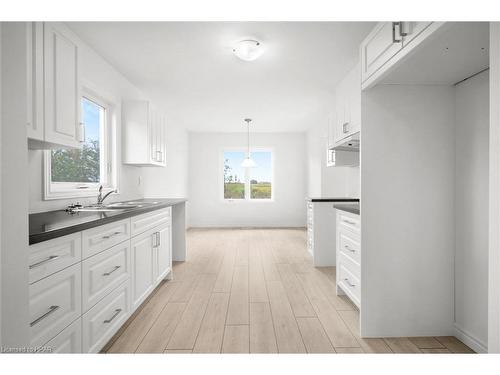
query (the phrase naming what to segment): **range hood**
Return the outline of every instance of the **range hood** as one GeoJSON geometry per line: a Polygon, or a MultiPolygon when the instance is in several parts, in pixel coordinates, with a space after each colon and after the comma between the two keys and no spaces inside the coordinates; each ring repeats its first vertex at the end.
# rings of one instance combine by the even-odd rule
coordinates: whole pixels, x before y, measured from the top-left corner
{"type": "Polygon", "coordinates": [[[359,132],[358,132],[341,140],[334,145],[335,146],[331,148],[331,150],[340,151],[352,151],[359,152],[360,144],[360,136],[359,132]]]}

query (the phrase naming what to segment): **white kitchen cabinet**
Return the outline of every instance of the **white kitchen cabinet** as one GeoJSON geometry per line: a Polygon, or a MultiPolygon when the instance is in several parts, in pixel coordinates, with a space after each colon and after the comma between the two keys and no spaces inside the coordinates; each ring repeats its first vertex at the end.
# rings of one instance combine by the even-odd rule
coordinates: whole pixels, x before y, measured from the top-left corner
{"type": "Polygon", "coordinates": [[[172,258],[172,253],[171,222],[168,221],[131,239],[132,266],[132,270],[133,309],[137,308],[160,282],[171,272],[172,258]]]}
{"type": "Polygon", "coordinates": [[[52,353],[56,354],[77,353],[82,353],[82,324],[81,319],[78,319],[60,333],[41,348],[40,353],[52,353]]]}
{"type": "Polygon", "coordinates": [[[29,286],[29,306],[31,339],[30,343],[33,347],[43,345],[58,334],[66,327],[81,316],[81,265],[78,263],[41,280],[34,283],[29,286]]]}
{"type": "Polygon", "coordinates": [[[155,284],[155,262],[156,250],[155,246],[156,236],[156,231],[151,230],[135,237],[131,241],[132,276],[132,297],[133,309],[136,309],[146,298],[154,288],[155,284]]]}
{"type": "Polygon", "coordinates": [[[25,323],[30,325],[31,339],[30,345],[50,347],[47,351],[41,347],[42,352],[48,352],[51,348],[56,352],[98,352],[158,285],[163,280],[171,277],[172,267],[172,210],[170,206],[160,209],[39,243],[30,246],[28,267],[30,271],[29,304],[30,320],[25,323]]]}
{"type": "Polygon", "coordinates": [[[361,44],[361,65],[363,81],[364,81],[379,69],[403,48],[403,41],[400,32],[400,22],[380,22],[375,27],[361,44]]]}
{"type": "Polygon", "coordinates": [[[336,144],[345,138],[359,132],[361,127],[361,88],[360,65],[358,63],[336,87],[336,108],[334,136],[334,143],[336,144]]]}
{"type": "Polygon", "coordinates": [[[336,249],[337,253],[336,260],[336,272],[337,294],[341,295],[346,294],[358,308],[361,308],[361,257],[360,222],[360,216],[352,213],[337,209],[336,218],[336,249]]]}
{"type": "Polygon", "coordinates": [[[156,249],[155,276],[155,280],[156,284],[160,283],[170,272],[172,268],[172,244],[171,227],[170,223],[166,223],[157,228],[157,235],[156,249]]]}
{"type": "Polygon", "coordinates": [[[366,89],[374,85],[388,73],[393,66],[402,61],[404,57],[442,26],[445,22],[430,22],[426,21],[412,22],[403,21],[399,22],[379,22],[361,44],[360,48],[361,64],[361,73],[362,89],[366,89]]]}
{"type": "Polygon", "coordinates": [[[62,23],[44,22],[46,23],[35,22],[27,24],[27,36],[28,80],[27,110],[28,141],[29,148],[36,149],[65,148],[79,148],[84,140],[84,130],[80,114],[81,87],[80,78],[81,73],[80,54],[80,48],[75,35],[62,23]]]}
{"type": "Polygon", "coordinates": [[[142,166],[166,166],[166,124],[165,115],[160,112],[148,101],[135,101],[125,101],[122,105],[122,115],[123,137],[124,144],[123,151],[123,163],[128,164],[142,166]]]}
{"type": "Polygon", "coordinates": [[[131,315],[130,280],[127,280],[101,300],[96,305],[83,315],[82,320],[82,345],[84,353],[98,353],[131,315]]]}

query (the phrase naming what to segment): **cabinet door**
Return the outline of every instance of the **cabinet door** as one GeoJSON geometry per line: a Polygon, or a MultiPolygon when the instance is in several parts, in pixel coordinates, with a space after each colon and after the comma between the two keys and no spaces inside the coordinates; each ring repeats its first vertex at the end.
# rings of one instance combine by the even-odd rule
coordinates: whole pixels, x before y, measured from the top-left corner
{"type": "Polygon", "coordinates": [[[403,22],[402,25],[401,34],[404,35],[403,40],[403,46],[406,46],[416,37],[429,26],[433,22],[425,21],[420,21],[416,22],[403,22]]]}
{"type": "Polygon", "coordinates": [[[161,162],[164,167],[166,164],[166,142],[167,138],[166,131],[166,116],[162,114],[161,119],[161,137],[160,142],[161,148],[160,146],[161,154],[161,162]]]}
{"type": "Polygon", "coordinates": [[[133,284],[132,287],[133,298],[132,298],[134,310],[140,305],[154,288],[155,276],[155,271],[154,266],[156,249],[153,246],[154,236],[152,230],[136,237],[131,240],[131,252],[133,284]]]}
{"type": "Polygon", "coordinates": [[[73,35],[62,25],[55,23],[44,23],[44,98],[45,102],[44,111],[45,119],[44,123],[45,141],[69,147],[79,147],[83,136],[79,134],[80,120],[80,50],[73,35]]]}
{"type": "Polygon", "coordinates": [[[156,113],[156,111],[151,107],[153,106],[149,105],[149,117],[148,126],[150,130],[150,149],[151,159],[152,163],[156,162],[158,157],[157,152],[157,146],[156,142],[157,136],[156,113]]]}
{"type": "Polygon", "coordinates": [[[403,47],[402,38],[400,34],[400,30],[399,23],[395,22],[380,22],[363,42],[361,46],[361,50],[362,80],[364,81],[368,78],[394,56],[403,47]]]}
{"type": "Polygon", "coordinates": [[[171,226],[170,222],[165,224],[158,228],[156,232],[157,237],[156,244],[156,283],[158,283],[166,277],[171,270],[171,254],[172,250],[171,241],[171,226]]]}
{"type": "Polygon", "coordinates": [[[27,137],[33,139],[43,141],[44,137],[43,122],[43,86],[43,23],[39,22],[28,22],[27,25],[27,111],[27,137]]]}

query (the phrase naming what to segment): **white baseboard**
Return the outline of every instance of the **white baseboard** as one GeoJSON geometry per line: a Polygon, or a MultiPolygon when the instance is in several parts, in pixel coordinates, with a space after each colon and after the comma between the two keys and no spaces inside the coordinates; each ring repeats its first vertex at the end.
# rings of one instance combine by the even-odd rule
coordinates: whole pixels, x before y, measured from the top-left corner
{"type": "Polygon", "coordinates": [[[487,345],[459,326],[455,323],[454,325],[455,337],[461,341],[472,349],[478,353],[488,353],[487,345]]]}

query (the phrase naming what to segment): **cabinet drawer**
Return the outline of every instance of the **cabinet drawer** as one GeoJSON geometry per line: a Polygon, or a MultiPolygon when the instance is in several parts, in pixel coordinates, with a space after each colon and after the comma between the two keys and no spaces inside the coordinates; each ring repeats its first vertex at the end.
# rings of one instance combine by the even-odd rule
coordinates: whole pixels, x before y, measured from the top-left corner
{"type": "Polygon", "coordinates": [[[345,213],[344,211],[339,211],[338,218],[339,223],[341,228],[343,227],[351,230],[355,233],[359,234],[360,232],[360,217],[357,215],[345,213]]]}
{"type": "Polygon", "coordinates": [[[32,346],[37,346],[42,345],[50,340],[81,315],[81,265],[78,263],[37,282],[30,285],[29,290],[30,342],[32,346]]]}
{"type": "Polygon", "coordinates": [[[78,319],[60,333],[46,344],[43,347],[49,351],[43,351],[41,352],[60,353],[82,353],[82,338],[81,319],[82,318],[78,319]]]}
{"type": "Polygon", "coordinates": [[[134,217],[131,218],[132,236],[142,233],[158,225],[165,223],[169,221],[171,217],[171,206],[166,208],[162,209],[151,212],[134,217]]]}
{"type": "Polygon", "coordinates": [[[97,353],[117,331],[130,315],[131,298],[130,289],[130,281],[127,280],[98,303],[86,313],[82,317],[83,352],[97,353]]]}
{"type": "Polygon", "coordinates": [[[344,229],[340,228],[338,233],[339,239],[339,251],[343,254],[349,258],[359,266],[361,261],[361,248],[359,238],[355,238],[358,236],[352,234],[351,232],[344,229]]]}
{"type": "Polygon", "coordinates": [[[360,307],[361,293],[361,283],[360,278],[355,275],[349,269],[348,263],[343,262],[341,258],[339,265],[339,277],[338,282],[341,287],[344,291],[357,306],[360,307]]]}
{"type": "Polygon", "coordinates": [[[131,274],[130,257],[130,241],[128,240],[83,261],[82,266],[82,308],[84,312],[88,310],[112,290],[129,278],[131,274]]]}
{"type": "Polygon", "coordinates": [[[29,247],[29,282],[33,283],[39,280],[74,264],[81,261],[81,233],[77,233],[54,239],[36,244],[29,247]]]}
{"type": "Polygon", "coordinates": [[[111,247],[126,240],[130,239],[130,219],[127,219],[115,222],[94,228],[82,232],[83,259],[87,258],[111,247]]]}

